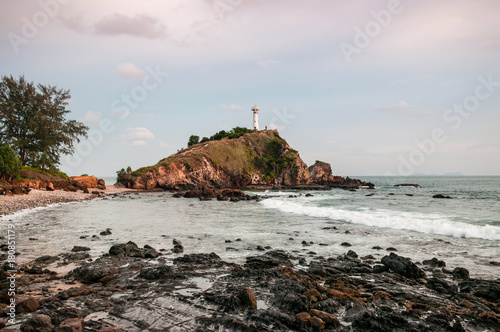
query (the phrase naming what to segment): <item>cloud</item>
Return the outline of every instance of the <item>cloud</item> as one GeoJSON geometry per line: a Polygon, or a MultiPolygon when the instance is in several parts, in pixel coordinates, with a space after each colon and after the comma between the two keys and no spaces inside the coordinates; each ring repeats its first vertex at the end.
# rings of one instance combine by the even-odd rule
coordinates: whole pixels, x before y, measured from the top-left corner
{"type": "Polygon", "coordinates": [[[126,129],[127,133],[121,136],[121,138],[128,141],[133,141],[137,143],[138,145],[132,144],[139,147],[141,143],[141,141],[152,140],[154,139],[154,134],[146,128],[142,127],[137,127],[135,128],[128,128],[126,129]]]}
{"type": "Polygon", "coordinates": [[[160,147],[167,148],[171,147],[171,145],[167,143],[166,143],[163,141],[162,140],[159,144],[160,147]]]}
{"type": "Polygon", "coordinates": [[[128,35],[136,37],[140,37],[150,39],[162,38],[165,34],[165,27],[160,20],[147,14],[131,16],[115,13],[115,14],[102,18],[94,25],[96,34],[109,35],[128,35]]]}
{"type": "Polygon", "coordinates": [[[99,123],[101,120],[101,112],[98,111],[98,112],[87,111],[85,115],[81,120],[84,122],[89,123],[99,123]]]}
{"type": "Polygon", "coordinates": [[[402,100],[400,100],[397,104],[393,105],[383,106],[375,106],[374,109],[377,110],[387,112],[393,112],[403,114],[428,114],[431,112],[430,111],[420,107],[419,106],[411,105],[406,102],[402,100]]]}
{"type": "Polygon", "coordinates": [[[219,107],[223,110],[237,112],[242,110],[242,106],[233,104],[227,105],[223,104],[219,107]]]}
{"type": "Polygon", "coordinates": [[[142,70],[132,63],[123,63],[125,64],[121,64],[116,68],[115,73],[123,77],[129,78],[133,78],[142,79],[146,76],[146,73],[142,70]]]}

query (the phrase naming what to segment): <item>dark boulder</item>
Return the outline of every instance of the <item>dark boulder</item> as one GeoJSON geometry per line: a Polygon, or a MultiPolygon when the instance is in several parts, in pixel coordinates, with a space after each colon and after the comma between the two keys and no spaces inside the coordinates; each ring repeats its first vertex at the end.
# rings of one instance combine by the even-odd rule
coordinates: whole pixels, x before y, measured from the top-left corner
{"type": "Polygon", "coordinates": [[[71,251],[74,252],[78,252],[89,251],[92,250],[88,247],[82,246],[74,246],[71,251]]]}
{"type": "Polygon", "coordinates": [[[179,263],[194,264],[204,265],[208,265],[221,262],[221,258],[216,254],[212,252],[213,253],[207,254],[200,253],[198,254],[187,254],[181,257],[177,257],[172,261],[177,264],[179,263]]]}
{"type": "Polygon", "coordinates": [[[465,268],[460,267],[456,267],[453,271],[453,279],[460,280],[465,280],[469,279],[469,271],[465,268]]]}
{"type": "Polygon", "coordinates": [[[433,268],[437,268],[435,267],[441,268],[446,266],[446,264],[445,262],[434,257],[430,260],[425,260],[421,263],[424,265],[427,265],[433,268]]]}
{"type": "Polygon", "coordinates": [[[427,278],[426,274],[408,258],[403,257],[398,255],[392,252],[388,256],[384,256],[381,261],[383,265],[384,265],[388,268],[394,272],[404,276],[408,278],[413,279],[427,278]]]}
{"type": "Polygon", "coordinates": [[[434,195],[433,198],[442,199],[451,199],[451,197],[450,196],[446,196],[441,194],[436,194],[438,195],[434,195]]]}
{"type": "Polygon", "coordinates": [[[492,302],[496,303],[496,305],[500,305],[500,281],[495,281],[475,279],[470,279],[460,283],[459,285],[461,293],[469,293],[475,296],[480,297],[492,302]]]}
{"type": "Polygon", "coordinates": [[[72,277],[81,282],[85,284],[90,284],[100,282],[104,280],[110,280],[117,276],[118,270],[114,267],[89,266],[81,266],[69,272],[67,276],[72,277]]]}
{"type": "Polygon", "coordinates": [[[266,269],[279,266],[285,266],[292,267],[293,265],[290,260],[291,256],[287,253],[283,251],[279,250],[275,250],[264,253],[264,255],[247,257],[246,260],[245,267],[256,269],[266,269]]]}
{"type": "Polygon", "coordinates": [[[140,271],[139,276],[141,278],[148,280],[155,280],[163,278],[168,278],[173,276],[174,275],[172,266],[158,266],[160,267],[145,268],[140,271]]]}
{"type": "Polygon", "coordinates": [[[54,332],[55,329],[51,322],[51,318],[49,316],[42,314],[36,315],[30,317],[23,322],[20,327],[21,331],[26,332],[54,332]]]}

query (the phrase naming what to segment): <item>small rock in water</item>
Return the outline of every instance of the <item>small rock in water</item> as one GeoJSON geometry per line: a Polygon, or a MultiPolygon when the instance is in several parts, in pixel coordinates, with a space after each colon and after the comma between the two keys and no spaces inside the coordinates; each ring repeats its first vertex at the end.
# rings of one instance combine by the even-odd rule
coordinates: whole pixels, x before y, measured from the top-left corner
{"type": "Polygon", "coordinates": [[[112,229],[108,228],[104,231],[100,232],[100,235],[103,236],[111,235],[112,233],[111,234],[111,230],[112,229]]]}
{"type": "Polygon", "coordinates": [[[352,250],[349,250],[346,255],[347,256],[353,258],[357,258],[359,257],[357,253],[352,250]]]}
{"type": "Polygon", "coordinates": [[[388,251],[399,251],[395,248],[393,247],[389,247],[385,250],[388,251]]]}
{"type": "Polygon", "coordinates": [[[430,260],[425,260],[421,263],[424,265],[427,265],[434,268],[437,267],[441,268],[446,266],[446,264],[445,262],[434,257],[430,260]]]}
{"type": "Polygon", "coordinates": [[[383,248],[379,246],[375,246],[373,247],[372,248],[372,249],[379,250],[383,249],[383,248]]]}
{"type": "Polygon", "coordinates": [[[434,195],[433,198],[444,199],[451,199],[451,197],[450,196],[446,196],[441,194],[436,194],[438,195],[434,195]]]}
{"type": "Polygon", "coordinates": [[[74,246],[71,251],[74,252],[90,251],[91,249],[89,247],[81,246],[74,246]]]}
{"type": "Polygon", "coordinates": [[[466,280],[470,278],[469,272],[468,269],[460,267],[456,267],[453,271],[453,279],[458,280],[466,280]]]}
{"type": "Polygon", "coordinates": [[[349,247],[353,245],[347,242],[343,242],[342,244],[341,242],[341,246],[348,246],[349,247]]]}

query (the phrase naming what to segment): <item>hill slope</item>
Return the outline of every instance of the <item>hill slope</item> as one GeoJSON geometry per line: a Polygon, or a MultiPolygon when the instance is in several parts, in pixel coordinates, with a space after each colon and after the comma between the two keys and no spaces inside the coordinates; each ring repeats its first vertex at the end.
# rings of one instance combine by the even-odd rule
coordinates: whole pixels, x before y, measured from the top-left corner
{"type": "Polygon", "coordinates": [[[138,189],[149,189],[160,188],[174,190],[191,189],[201,186],[216,188],[246,188],[254,186],[269,186],[286,187],[311,184],[311,180],[307,166],[300,157],[298,152],[292,149],[285,140],[280,137],[276,130],[266,130],[247,134],[235,139],[225,139],[196,144],[162,160],[156,165],[142,168],[130,173],[120,172],[117,180],[128,187],[138,189]]]}

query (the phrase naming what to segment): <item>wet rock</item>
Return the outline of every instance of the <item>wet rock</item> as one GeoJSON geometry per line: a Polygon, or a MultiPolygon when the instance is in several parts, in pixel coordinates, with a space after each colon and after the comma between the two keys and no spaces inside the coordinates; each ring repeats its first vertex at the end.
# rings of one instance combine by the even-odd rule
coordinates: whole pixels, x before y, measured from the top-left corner
{"type": "Polygon", "coordinates": [[[349,247],[353,245],[347,242],[343,242],[342,244],[341,242],[341,246],[345,246],[349,247]]]}
{"type": "Polygon", "coordinates": [[[458,289],[456,285],[452,284],[449,283],[444,280],[433,277],[428,279],[426,285],[427,287],[436,291],[439,293],[454,294],[456,293],[458,289]]]}
{"type": "Polygon", "coordinates": [[[434,195],[433,198],[440,199],[451,199],[451,197],[450,196],[446,196],[442,194],[436,194],[438,195],[434,195]]]}
{"type": "Polygon", "coordinates": [[[101,231],[100,234],[102,236],[107,236],[112,234],[111,230],[112,229],[108,228],[104,231],[101,231]]]}
{"type": "Polygon", "coordinates": [[[74,252],[70,253],[65,253],[61,255],[62,258],[67,261],[73,262],[77,261],[81,261],[87,259],[91,257],[89,253],[87,252],[74,252]]]}
{"type": "Polygon", "coordinates": [[[387,266],[383,265],[377,265],[373,266],[373,273],[380,273],[389,271],[389,268],[387,266]]]}
{"type": "Polygon", "coordinates": [[[325,322],[321,319],[318,317],[312,317],[310,321],[311,326],[316,329],[319,330],[324,330],[325,328],[325,322]]]}
{"type": "Polygon", "coordinates": [[[311,309],[309,313],[313,317],[317,317],[321,319],[321,320],[325,322],[326,326],[331,326],[336,327],[340,325],[340,323],[338,319],[335,315],[328,313],[327,312],[314,309],[311,309]]]}
{"type": "Polygon", "coordinates": [[[113,245],[109,250],[109,254],[114,256],[136,257],[141,258],[155,258],[160,255],[154,248],[148,245],[145,245],[144,248],[140,248],[133,242],[129,241],[129,242],[125,244],[121,244],[113,245]]]}
{"type": "Polygon", "coordinates": [[[425,260],[421,263],[424,265],[427,265],[433,268],[437,268],[435,267],[441,268],[446,266],[446,264],[445,262],[434,257],[430,260],[425,260]]]}
{"type": "Polygon", "coordinates": [[[74,252],[80,252],[89,251],[92,250],[88,247],[82,246],[74,246],[71,251],[74,252]]]}
{"type": "Polygon", "coordinates": [[[446,277],[446,276],[440,269],[436,269],[432,271],[433,277],[440,279],[445,279],[446,277]]]}
{"type": "Polygon", "coordinates": [[[33,297],[28,297],[17,301],[16,307],[16,311],[20,313],[28,313],[36,311],[40,306],[39,302],[33,297]]]}
{"type": "Polygon", "coordinates": [[[349,250],[346,254],[346,256],[353,258],[357,258],[359,257],[357,253],[352,250],[349,250]]]}
{"type": "MultiPolygon", "coordinates": [[[[500,281],[495,281],[475,279],[470,279],[460,283],[459,285],[461,293],[467,293],[485,299],[494,303],[498,306],[500,306],[500,281]]],[[[498,308],[496,313],[500,312],[498,308]]]]}
{"type": "Polygon", "coordinates": [[[312,197],[315,195],[308,193],[304,196],[307,197],[312,197]]]}
{"type": "Polygon", "coordinates": [[[392,247],[388,247],[386,250],[386,251],[390,251],[397,252],[398,250],[396,248],[392,247]]]}
{"type": "Polygon", "coordinates": [[[91,265],[87,266],[82,266],[75,269],[69,272],[67,276],[72,277],[85,284],[90,284],[99,282],[104,280],[110,280],[117,276],[118,270],[114,267],[108,267],[94,266],[91,265]]]}
{"type": "Polygon", "coordinates": [[[58,332],[83,332],[84,326],[84,320],[79,318],[72,318],[64,321],[60,324],[58,328],[58,332]]]}
{"type": "Polygon", "coordinates": [[[307,323],[311,320],[312,317],[311,316],[308,312],[303,312],[296,314],[296,317],[302,321],[302,322],[307,323]]]}
{"type": "Polygon", "coordinates": [[[212,252],[213,253],[207,254],[187,254],[181,257],[177,257],[172,261],[176,264],[181,263],[205,265],[211,265],[215,263],[219,263],[221,262],[221,258],[216,254],[212,252]]]}
{"type": "Polygon", "coordinates": [[[393,186],[396,187],[410,187],[421,188],[421,186],[417,184],[397,184],[393,186]]]}
{"type": "Polygon", "coordinates": [[[160,267],[145,268],[140,271],[139,276],[141,278],[148,280],[155,280],[163,278],[168,278],[174,276],[173,269],[171,266],[158,266],[160,267]]]}
{"type": "Polygon", "coordinates": [[[394,272],[404,276],[408,278],[413,279],[427,278],[426,273],[417,266],[409,259],[398,255],[392,252],[388,256],[384,256],[381,261],[383,265],[384,265],[394,272]]]}
{"type": "Polygon", "coordinates": [[[372,249],[379,250],[383,249],[383,248],[379,246],[375,246],[373,247],[372,248],[372,249]]]}
{"type": "Polygon", "coordinates": [[[317,289],[313,288],[305,292],[303,295],[311,301],[313,302],[317,302],[317,300],[321,298],[321,294],[317,289]]]}
{"type": "Polygon", "coordinates": [[[465,280],[470,278],[468,269],[460,267],[456,267],[453,271],[453,279],[460,280],[465,280]]]}
{"type": "Polygon", "coordinates": [[[238,294],[238,297],[241,302],[242,305],[250,307],[257,308],[257,301],[255,297],[255,296],[250,288],[242,288],[238,294]]]}
{"type": "Polygon", "coordinates": [[[21,324],[20,328],[22,332],[54,332],[55,329],[51,322],[51,318],[47,315],[41,314],[39,315],[34,315],[30,317],[21,324]]]}
{"type": "Polygon", "coordinates": [[[266,269],[279,266],[289,266],[289,267],[293,266],[290,260],[291,256],[287,253],[283,251],[279,250],[272,251],[267,251],[264,255],[258,256],[251,256],[246,258],[245,267],[256,269],[266,269]]]}

